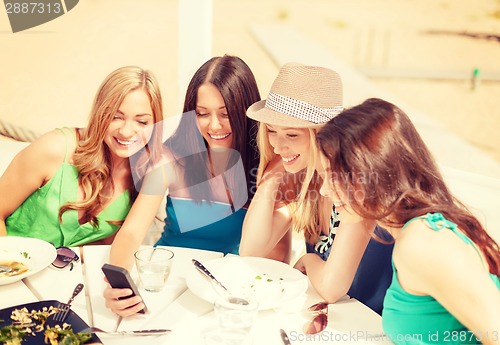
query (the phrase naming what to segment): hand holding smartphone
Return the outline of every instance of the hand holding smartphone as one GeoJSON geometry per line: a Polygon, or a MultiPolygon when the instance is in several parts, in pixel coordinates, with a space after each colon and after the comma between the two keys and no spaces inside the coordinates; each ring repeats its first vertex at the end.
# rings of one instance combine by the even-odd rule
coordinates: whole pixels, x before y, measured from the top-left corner
{"type": "MultiPolygon", "coordinates": [[[[128,288],[133,291],[132,295],[126,298],[135,296],[139,296],[142,298],[136,285],[130,276],[129,272],[124,268],[117,266],[109,264],[105,264],[102,266],[102,270],[112,288],[128,288]]],[[[147,310],[146,306],[139,312],[144,314],[147,310]]]]}

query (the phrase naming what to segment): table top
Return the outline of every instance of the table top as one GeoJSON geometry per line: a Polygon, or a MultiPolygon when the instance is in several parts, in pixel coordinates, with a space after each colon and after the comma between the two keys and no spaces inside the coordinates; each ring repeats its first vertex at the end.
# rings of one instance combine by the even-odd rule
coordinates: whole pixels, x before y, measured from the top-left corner
{"type": "MultiPolygon", "coordinates": [[[[191,259],[196,259],[202,262],[223,257],[222,253],[206,251],[188,248],[166,247],[175,253],[174,263],[166,287],[160,292],[154,293],[140,290],[142,296],[149,309],[149,314],[137,315],[122,319],[105,307],[105,302],[102,295],[106,284],[100,267],[109,260],[110,246],[84,246],[79,248],[83,260],[72,269],[56,270],[49,267],[40,272],[15,283],[0,286],[0,309],[43,300],[57,300],[66,302],[77,283],[85,283],[84,292],[76,296],[71,309],[90,325],[109,331],[166,328],[173,330],[165,335],[142,338],[149,344],[204,344],[204,335],[215,328],[217,324],[213,310],[213,305],[198,297],[189,290],[186,283],[186,275],[192,268],[191,259]]],[[[347,297],[336,303],[329,306],[328,314],[329,320],[327,328],[317,335],[304,335],[301,330],[304,324],[311,316],[304,312],[309,306],[322,300],[310,283],[304,297],[277,309],[259,311],[257,320],[252,329],[253,344],[282,344],[279,329],[284,329],[288,334],[292,344],[329,343],[336,342],[347,343],[388,344],[392,343],[384,336],[380,316],[358,301],[347,297]]],[[[98,334],[104,345],[138,344],[138,336],[114,336],[98,334]]],[[[134,269],[131,274],[134,279],[137,274],[134,269]]]]}

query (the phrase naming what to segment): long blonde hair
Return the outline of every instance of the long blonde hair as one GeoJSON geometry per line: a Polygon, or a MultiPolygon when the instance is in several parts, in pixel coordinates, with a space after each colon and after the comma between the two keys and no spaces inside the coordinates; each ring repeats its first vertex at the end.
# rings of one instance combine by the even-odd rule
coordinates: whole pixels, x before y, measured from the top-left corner
{"type": "MultiPolygon", "coordinates": [[[[316,137],[317,129],[311,128],[307,128],[309,132],[310,148],[310,158],[308,161],[307,167],[297,174],[287,174],[284,182],[280,187],[281,193],[277,194],[277,200],[275,200],[275,204],[279,202],[286,204],[291,212],[292,222],[291,226],[292,230],[299,232],[303,230],[307,241],[312,242],[316,241],[322,230],[327,228],[328,223],[322,213],[323,206],[326,201],[320,194],[321,181],[319,176],[316,171],[316,163],[319,153],[316,142],[316,137]],[[295,197],[292,199],[283,197],[291,194],[295,197]]],[[[257,137],[257,142],[260,153],[260,158],[256,181],[260,182],[268,165],[276,156],[269,140],[266,124],[261,122],[259,126],[257,137]]]]}
{"type": "MultiPolygon", "coordinates": [[[[159,122],[163,120],[162,100],[158,82],[151,72],[136,66],[126,66],[116,70],[107,76],[100,86],[96,94],[91,111],[87,128],[83,132],[73,156],[73,161],[79,172],[79,182],[83,188],[84,196],[83,200],[68,203],[62,206],[59,213],[60,222],[63,213],[68,210],[84,210],[83,218],[89,221],[94,227],[98,227],[97,215],[103,204],[107,201],[108,197],[105,192],[115,191],[111,174],[113,168],[110,151],[104,141],[107,130],[113,118],[126,95],[132,91],[140,89],[145,91],[149,96],[155,124],[152,135],[144,150],[136,154],[149,155],[149,164],[160,161],[162,144],[161,138],[162,130],[159,122]]],[[[132,201],[138,195],[131,178],[128,190],[132,201]]]]}

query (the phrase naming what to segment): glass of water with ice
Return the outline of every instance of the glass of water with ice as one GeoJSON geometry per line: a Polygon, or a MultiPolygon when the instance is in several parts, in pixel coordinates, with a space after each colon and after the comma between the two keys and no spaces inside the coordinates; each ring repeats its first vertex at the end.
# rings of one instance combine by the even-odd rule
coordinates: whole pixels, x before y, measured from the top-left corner
{"type": "Polygon", "coordinates": [[[135,257],[135,262],[141,284],[141,287],[147,291],[154,292],[158,292],[162,290],[170,273],[174,257],[174,253],[168,249],[157,247],[139,249],[134,255],[135,257]]]}

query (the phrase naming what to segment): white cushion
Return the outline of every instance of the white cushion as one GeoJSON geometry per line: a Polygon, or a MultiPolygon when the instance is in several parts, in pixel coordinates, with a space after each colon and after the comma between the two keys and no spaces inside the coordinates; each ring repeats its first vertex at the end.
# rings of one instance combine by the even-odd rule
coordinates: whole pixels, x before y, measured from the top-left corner
{"type": "Polygon", "coordinates": [[[0,140],[0,177],[17,153],[30,144],[29,142],[20,142],[16,141],[0,140]]]}

